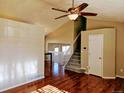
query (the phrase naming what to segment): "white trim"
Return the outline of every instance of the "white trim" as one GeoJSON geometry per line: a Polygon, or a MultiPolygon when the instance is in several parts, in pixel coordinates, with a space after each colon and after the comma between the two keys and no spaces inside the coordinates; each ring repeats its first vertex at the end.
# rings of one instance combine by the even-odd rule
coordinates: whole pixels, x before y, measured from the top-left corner
{"type": "Polygon", "coordinates": [[[86,68],[81,67],[81,69],[85,70],[86,72],[86,68]]]}
{"type": "Polygon", "coordinates": [[[87,70],[87,69],[82,67],[81,69],[86,71],[84,71],[85,74],[89,74],[87,70]]]}
{"type": "Polygon", "coordinates": [[[89,75],[89,74],[86,70],[84,73],[88,75],[89,75]]]}
{"type": "Polygon", "coordinates": [[[30,83],[34,81],[36,81],[40,79],[43,79],[45,77],[43,76],[40,77],[29,81],[19,84],[15,85],[11,87],[6,88],[1,90],[0,91],[1,92],[14,88],[21,86],[25,84],[30,83]]]}
{"type": "Polygon", "coordinates": [[[116,79],[116,77],[101,77],[104,79],[116,79]]]}
{"type": "Polygon", "coordinates": [[[117,75],[115,76],[123,79],[124,79],[124,76],[117,75]]]}

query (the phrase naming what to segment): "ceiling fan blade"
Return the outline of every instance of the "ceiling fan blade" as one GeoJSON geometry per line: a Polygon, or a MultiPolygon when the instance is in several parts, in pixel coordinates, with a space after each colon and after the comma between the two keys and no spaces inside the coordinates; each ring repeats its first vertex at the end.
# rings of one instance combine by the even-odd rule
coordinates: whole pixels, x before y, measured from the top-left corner
{"type": "Polygon", "coordinates": [[[65,14],[67,15],[63,15],[56,18],[54,19],[59,19],[67,16],[70,14],[65,14]]]}
{"type": "Polygon", "coordinates": [[[97,16],[97,13],[93,13],[87,12],[81,12],[81,14],[80,12],[81,16],[97,16]]]}
{"type": "Polygon", "coordinates": [[[86,3],[84,3],[75,8],[78,9],[80,11],[81,11],[87,7],[89,5],[86,3]]]}
{"type": "Polygon", "coordinates": [[[68,13],[68,11],[60,9],[54,8],[51,9],[54,10],[63,12],[68,13]]]}

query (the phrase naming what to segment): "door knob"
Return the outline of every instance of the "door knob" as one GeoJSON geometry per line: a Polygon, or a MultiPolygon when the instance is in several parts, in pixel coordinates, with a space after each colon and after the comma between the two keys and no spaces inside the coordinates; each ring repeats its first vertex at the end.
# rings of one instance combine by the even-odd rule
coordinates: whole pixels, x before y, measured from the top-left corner
{"type": "Polygon", "coordinates": [[[102,59],[102,57],[99,57],[99,59],[102,59]]]}

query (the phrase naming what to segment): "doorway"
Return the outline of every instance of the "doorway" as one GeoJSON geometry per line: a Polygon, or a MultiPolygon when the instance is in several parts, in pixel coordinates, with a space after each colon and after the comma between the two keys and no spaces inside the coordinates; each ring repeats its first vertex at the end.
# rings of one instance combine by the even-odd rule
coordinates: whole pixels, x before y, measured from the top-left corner
{"type": "Polygon", "coordinates": [[[49,43],[48,46],[48,52],[51,52],[52,54],[53,59],[52,62],[63,64],[64,64],[64,57],[69,54],[66,53],[70,47],[70,44],[54,43],[49,43]]]}

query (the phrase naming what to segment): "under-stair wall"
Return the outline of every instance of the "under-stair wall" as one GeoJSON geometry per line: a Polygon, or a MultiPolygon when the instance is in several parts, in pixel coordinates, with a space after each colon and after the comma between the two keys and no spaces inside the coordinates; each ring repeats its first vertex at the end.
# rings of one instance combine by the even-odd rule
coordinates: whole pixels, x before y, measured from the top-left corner
{"type": "MultiPolygon", "coordinates": [[[[77,20],[74,21],[74,40],[76,38],[79,33],[81,33],[81,31],[86,31],[86,27],[87,19],[85,17],[79,16],[77,20]]],[[[74,51],[77,49],[79,49],[80,51],[81,47],[81,36],[80,36],[77,41],[76,43],[78,44],[74,44],[77,46],[75,47],[74,45],[74,51]]]]}

